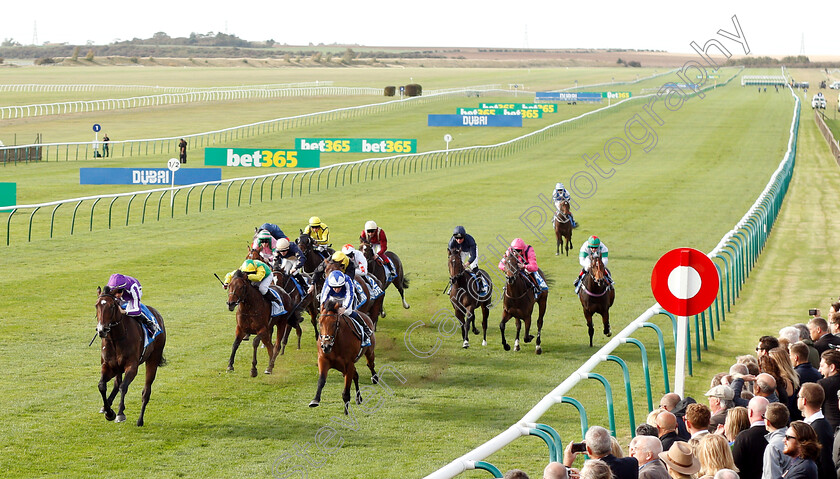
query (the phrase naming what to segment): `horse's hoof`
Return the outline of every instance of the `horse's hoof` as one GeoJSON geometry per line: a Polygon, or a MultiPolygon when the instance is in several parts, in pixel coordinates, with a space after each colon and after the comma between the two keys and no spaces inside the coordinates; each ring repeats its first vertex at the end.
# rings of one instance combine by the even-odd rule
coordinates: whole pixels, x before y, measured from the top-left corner
{"type": "Polygon", "coordinates": [[[535,351],[537,355],[541,355],[542,354],[542,350],[541,346],[536,346],[536,350],[535,351]]]}
{"type": "Polygon", "coordinates": [[[104,412],[106,420],[110,421],[114,421],[115,417],[116,419],[116,414],[113,410],[109,410],[104,412]]]}
{"type": "Polygon", "coordinates": [[[372,384],[378,384],[379,380],[379,379],[378,375],[374,374],[371,379],[372,380],[372,384]]]}
{"type": "Polygon", "coordinates": [[[142,427],[144,425],[144,421],[142,419],[138,419],[137,423],[135,424],[139,427],[142,427]]]}
{"type": "Polygon", "coordinates": [[[258,374],[258,373],[255,367],[251,370],[251,374],[250,374],[252,378],[257,376],[258,374]]]}
{"type": "Polygon", "coordinates": [[[463,349],[465,349],[469,348],[469,341],[465,340],[463,343],[463,349]]]}
{"type": "Polygon", "coordinates": [[[520,351],[520,344],[518,338],[514,343],[514,351],[520,351]]]}
{"type": "Polygon", "coordinates": [[[557,256],[559,256],[559,252],[554,254],[557,256]]]}
{"type": "Polygon", "coordinates": [[[486,340],[482,340],[482,346],[486,346],[487,345],[487,341],[486,340]]]}
{"type": "Polygon", "coordinates": [[[318,407],[320,403],[318,400],[313,400],[309,403],[309,407],[311,408],[318,407]]]}
{"type": "Polygon", "coordinates": [[[380,317],[384,318],[385,316],[386,318],[386,313],[384,310],[380,312],[380,317]]]}
{"type": "Polygon", "coordinates": [[[264,374],[268,375],[272,374],[272,370],[268,369],[267,368],[264,372],[264,374]]]}
{"type": "Polygon", "coordinates": [[[524,338],[524,342],[526,343],[530,343],[534,338],[534,336],[532,335],[526,335],[524,338]]]}
{"type": "Polygon", "coordinates": [[[605,336],[610,337],[612,336],[611,330],[609,329],[605,329],[604,332],[605,336]]]}
{"type": "Polygon", "coordinates": [[[511,348],[509,344],[505,343],[503,345],[503,349],[506,351],[510,351],[511,348]]]}
{"type": "Polygon", "coordinates": [[[360,393],[357,393],[356,398],[356,404],[358,405],[362,404],[362,397],[360,393]]]}
{"type": "Polygon", "coordinates": [[[104,414],[106,412],[104,406],[99,410],[100,415],[101,414],[104,414]]]}
{"type": "Polygon", "coordinates": [[[472,331],[473,334],[476,335],[480,334],[480,331],[476,328],[478,327],[473,326],[472,331]]]}
{"type": "Polygon", "coordinates": [[[117,423],[121,423],[125,421],[126,420],[126,416],[124,414],[120,414],[116,416],[115,422],[117,423]]]}
{"type": "Polygon", "coordinates": [[[228,366],[227,368],[227,372],[232,372],[234,371],[234,367],[232,366],[228,366]]]}

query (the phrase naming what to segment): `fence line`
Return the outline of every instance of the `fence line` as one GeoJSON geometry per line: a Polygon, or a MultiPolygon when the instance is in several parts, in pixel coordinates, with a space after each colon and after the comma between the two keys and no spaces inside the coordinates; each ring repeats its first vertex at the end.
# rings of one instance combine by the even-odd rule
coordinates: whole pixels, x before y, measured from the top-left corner
{"type": "Polygon", "coordinates": [[[0,92],[6,91],[25,92],[72,92],[119,91],[151,91],[171,93],[186,93],[196,91],[223,90],[230,89],[261,89],[294,88],[328,86],[333,86],[334,81],[312,81],[303,82],[276,84],[250,85],[207,87],[179,87],[167,86],[133,85],[93,84],[0,84],[0,92]]]}
{"type": "MultiPolygon", "coordinates": [[[[364,114],[376,114],[459,95],[471,96],[476,92],[506,91],[499,89],[500,85],[480,85],[451,90],[431,90],[425,95],[365,105],[339,108],[326,111],[268,120],[207,132],[161,138],[109,141],[111,156],[140,156],[164,154],[174,154],[178,149],[178,143],[181,138],[188,140],[188,150],[193,150],[263,134],[279,132],[298,127],[312,125],[319,122],[356,118],[364,114]]],[[[66,161],[93,158],[93,151],[97,150],[99,143],[89,142],[78,142],[43,143],[15,146],[0,147],[0,160],[3,164],[36,161],[66,161]]]]}
{"type": "MultiPolygon", "coordinates": [[[[184,214],[189,214],[190,197],[195,189],[200,188],[199,197],[194,208],[201,212],[204,204],[204,193],[208,187],[213,186],[209,208],[215,210],[217,191],[221,185],[228,184],[225,192],[225,207],[231,207],[231,190],[235,183],[239,184],[235,199],[237,206],[241,206],[243,190],[249,182],[248,204],[253,204],[256,184],[259,180],[259,202],[274,200],[275,182],[280,178],[279,198],[286,194],[294,198],[295,190],[300,197],[306,183],[307,195],[313,192],[313,179],[316,193],[326,189],[338,187],[338,180],[341,175],[341,185],[353,184],[354,174],[357,183],[377,179],[384,177],[409,174],[424,170],[458,166],[471,163],[496,160],[518,152],[584,124],[609,112],[614,112],[631,102],[646,98],[644,95],[619,101],[608,106],[567,119],[513,139],[493,145],[485,145],[361,160],[336,164],[302,171],[276,173],[136,192],[85,197],[32,205],[18,205],[0,209],[10,212],[6,225],[6,244],[10,246],[12,217],[21,209],[31,209],[28,224],[27,242],[31,242],[34,216],[41,208],[54,206],[50,217],[49,238],[53,238],[56,212],[63,204],[76,203],[70,221],[70,235],[74,234],[77,213],[83,202],[90,202],[90,216],[89,231],[93,230],[95,208],[102,199],[111,198],[108,210],[108,229],[112,227],[113,208],[117,199],[127,199],[125,226],[130,223],[132,203],[136,197],[144,194],[140,224],[145,222],[148,203],[154,193],[158,193],[156,219],[160,221],[164,196],[169,192],[171,196],[169,216],[174,217],[176,196],[185,189],[184,214]],[[267,179],[271,179],[267,196],[264,189],[267,179]],[[285,182],[291,177],[289,189],[285,190],[285,182]]],[[[471,94],[477,88],[470,88],[461,91],[435,94],[440,97],[455,94],[471,94]]],[[[414,97],[409,100],[424,102],[436,97],[414,97]]],[[[737,76],[737,72],[726,81],[716,86],[724,86],[737,76]]],[[[411,103],[406,101],[389,102],[401,106],[411,103]]],[[[698,94],[694,91],[688,97],[698,94]]],[[[702,91],[715,88],[710,86],[702,91]]]]}
{"type": "Polygon", "coordinates": [[[828,144],[829,148],[839,166],[840,164],[840,146],[837,141],[834,137],[832,132],[825,123],[821,110],[815,109],[815,120],[820,131],[828,144]]]}
{"type": "MultiPolygon", "coordinates": [[[[482,469],[493,473],[495,477],[502,477],[498,468],[483,460],[520,437],[532,435],[540,437],[548,444],[548,461],[562,461],[562,444],[560,435],[552,427],[536,422],[555,404],[573,404],[580,414],[582,435],[588,428],[588,420],[585,409],[580,402],[565,395],[583,379],[595,379],[603,384],[606,392],[610,431],[615,437],[616,431],[611,388],[607,379],[592,371],[601,363],[612,361],[619,363],[623,370],[628,403],[628,412],[631,436],[635,434],[635,421],[627,364],[620,358],[612,354],[621,345],[630,343],[639,348],[646,380],[648,411],[653,409],[646,349],[640,340],[630,337],[633,333],[643,328],[651,328],[657,333],[666,391],[670,392],[663,335],[657,325],[651,322],[654,317],[664,315],[670,318],[676,345],[677,328],[675,316],[661,309],[658,303],[647,309],[546,396],[517,422],[495,437],[427,476],[426,479],[447,479],[471,469],[482,469]]],[[[764,246],[783,202],[794,169],[800,114],[800,101],[790,87],[794,105],[787,152],[765,188],[748,211],[708,255],[713,261],[721,278],[718,294],[713,304],[703,313],[694,316],[694,349],[697,361],[701,361],[701,349],[707,349],[707,331],[714,340],[715,325],[720,331],[720,322],[734,303],[759,254],[764,246]]],[[[692,336],[690,330],[687,345],[688,372],[692,375],[692,336]]]]}

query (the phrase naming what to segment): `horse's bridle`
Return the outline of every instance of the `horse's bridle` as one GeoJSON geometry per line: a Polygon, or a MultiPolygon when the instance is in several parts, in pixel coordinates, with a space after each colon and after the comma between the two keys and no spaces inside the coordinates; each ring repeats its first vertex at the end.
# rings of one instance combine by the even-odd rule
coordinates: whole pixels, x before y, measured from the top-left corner
{"type": "Polygon", "coordinates": [[[333,348],[339,331],[341,314],[337,312],[333,312],[336,317],[334,330],[333,335],[323,335],[319,333],[319,338],[321,341],[321,348],[325,353],[333,348]]]}
{"type": "MultiPolygon", "coordinates": [[[[235,302],[227,301],[228,306],[231,311],[244,300],[240,297],[243,295],[237,295],[238,299],[235,302]]],[[[229,288],[228,293],[228,300],[234,293],[233,288],[229,288]]]]}
{"type": "MultiPolygon", "coordinates": [[[[507,266],[509,261],[518,261],[518,259],[508,256],[506,263],[505,273],[507,280],[507,285],[513,285],[515,281],[518,274],[524,276],[524,274],[521,269],[517,268],[513,271],[511,275],[508,275],[508,270],[507,266]]],[[[505,297],[510,299],[517,300],[523,297],[528,293],[527,287],[524,292],[520,295],[515,297],[509,295],[507,291],[507,286],[503,290],[503,292],[505,297]]],[[[523,277],[524,282],[529,280],[523,277]]]]}
{"type": "MultiPolygon", "coordinates": [[[[106,325],[102,325],[102,332],[99,337],[106,337],[114,326],[118,325],[122,322],[122,318],[118,319],[120,320],[110,322],[106,325]]],[[[114,301],[110,302],[109,308],[117,311],[119,307],[116,302],[116,297],[113,295],[104,293],[99,296],[100,301],[104,297],[110,298],[114,301]]],[[[101,321],[97,313],[97,323],[101,325],[101,321]]],[[[119,316],[118,314],[114,314],[114,316],[119,316]]]]}

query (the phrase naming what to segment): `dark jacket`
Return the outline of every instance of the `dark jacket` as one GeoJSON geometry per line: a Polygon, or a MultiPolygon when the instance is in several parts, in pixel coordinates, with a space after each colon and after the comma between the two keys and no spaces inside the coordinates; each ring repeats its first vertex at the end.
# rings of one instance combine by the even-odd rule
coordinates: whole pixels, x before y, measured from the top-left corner
{"type": "Polygon", "coordinates": [[[659,437],[662,444],[663,451],[667,451],[672,446],[674,442],[682,440],[675,431],[671,431],[659,437]]]}
{"type": "Polygon", "coordinates": [[[466,263],[473,263],[477,258],[477,246],[475,241],[473,237],[469,234],[465,234],[463,242],[460,245],[455,238],[451,237],[449,242],[448,247],[451,250],[457,249],[463,252],[468,253],[469,256],[466,263]]]}
{"type": "Polygon", "coordinates": [[[816,349],[812,340],[810,339],[803,339],[800,341],[808,346],[809,352],[808,361],[814,368],[818,369],[820,361],[820,353],[816,349]]]}
{"type": "Polygon", "coordinates": [[[838,406],[837,394],[840,389],[840,373],[836,375],[821,379],[818,384],[824,388],[826,400],[822,403],[822,410],[823,414],[833,430],[840,426],[840,409],[838,406]]]}
{"type": "Polygon", "coordinates": [[[813,382],[815,383],[822,379],[822,376],[818,369],[814,367],[808,362],[796,366],[795,371],[799,377],[800,381],[800,385],[809,382],[813,382]]]}
{"type": "Polygon", "coordinates": [[[818,477],[818,468],[815,462],[808,459],[794,458],[787,470],[784,471],[782,477],[785,479],[813,479],[818,477]]]}
{"type": "Polygon", "coordinates": [[[676,404],[672,412],[676,416],[678,428],[677,433],[681,440],[686,441],[690,439],[691,435],[686,428],[684,420],[685,413],[688,406],[697,402],[691,397],[687,397],[676,404]]]}
{"type": "Polygon", "coordinates": [[[814,342],[814,347],[820,355],[825,351],[829,349],[829,345],[836,345],[840,346],[840,337],[834,335],[829,332],[815,341],[814,342]]]}
{"type": "Polygon", "coordinates": [[[820,457],[817,463],[819,474],[819,479],[837,479],[837,473],[834,467],[832,456],[832,449],[834,440],[833,433],[833,429],[825,419],[821,418],[813,421],[811,425],[818,437],[818,441],[822,446],[820,453],[820,457]]]}
{"type": "Polygon", "coordinates": [[[733,445],[732,451],[734,461],[740,472],[739,473],[741,479],[760,479],[763,471],[763,462],[764,450],[768,444],[765,435],[768,433],[764,425],[752,426],[738,434],[733,445]]]}
{"type": "Polygon", "coordinates": [[[608,464],[616,479],[638,479],[639,473],[638,462],[635,458],[631,457],[618,458],[611,454],[610,454],[599,459],[608,464]]]}

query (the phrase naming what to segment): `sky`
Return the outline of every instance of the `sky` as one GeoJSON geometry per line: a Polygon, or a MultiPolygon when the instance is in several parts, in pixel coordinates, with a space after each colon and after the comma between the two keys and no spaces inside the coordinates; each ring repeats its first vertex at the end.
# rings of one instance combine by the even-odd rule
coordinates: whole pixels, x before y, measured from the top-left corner
{"type": "Polygon", "coordinates": [[[270,39],[291,45],[326,44],[357,44],[367,46],[494,47],[499,48],[615,48],[663,50],[675,53],[693,53],[689,43],[705,44],[721,30],[735,33],[732,17],[736,15],[750,51],[731,41],[725,43],[732,54],[769,55],[799,55],[803,47],[806,55],[840,55],[840,39],[836,27],[840,14],[840,2],[833,0],[807,3],[770,1],[679,1],[671,2],[602,0],[594,3],[521,0],[513,2],[477,2],[470,0],[431,0],[412,2],[335,1],[331,0],[288,2],[276,0],[177,2],[159,0],[89,3],[48,0],[34,0],[22,2],[6,2],[0,15],[0,37],[32,45],[37,33],[37,44],[48,42],[79,44],[103,44],[135,38],[148,38],[158,31],[175,38],[193,33],[225,32],[253,42],[270,39]]]}

